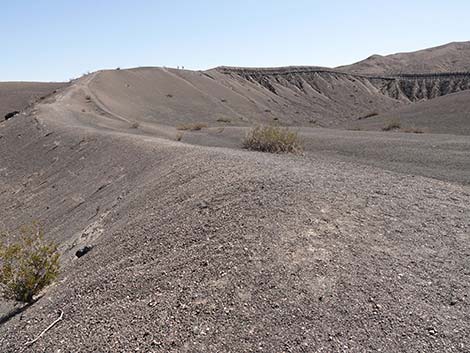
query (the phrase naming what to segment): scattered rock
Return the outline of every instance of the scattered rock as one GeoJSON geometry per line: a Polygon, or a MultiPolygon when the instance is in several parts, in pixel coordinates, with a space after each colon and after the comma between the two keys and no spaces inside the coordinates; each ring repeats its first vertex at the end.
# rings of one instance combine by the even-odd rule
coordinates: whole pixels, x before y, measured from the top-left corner
{"type": "Polygon", "coordinates": [[[202,200],[197,203],[197,207],[199,207],[201,209],[207,209],[209,206],[207,202],[203,200],[202,200]]]}
{"type": "Polygon", "coordinates": [[[19,111],[12,111],[14,112],[7,113],[4,117],[5,121],[6,121],[12,118],[18,114],[19,114],[19,111]]]}
{"type": "Polygon", "coordinates": [[[87,245],[77,250],[77,252],[75,254],[77,258],[79,258],[85,255],[93,249],[93,246],[89,246],[87,245]]]}

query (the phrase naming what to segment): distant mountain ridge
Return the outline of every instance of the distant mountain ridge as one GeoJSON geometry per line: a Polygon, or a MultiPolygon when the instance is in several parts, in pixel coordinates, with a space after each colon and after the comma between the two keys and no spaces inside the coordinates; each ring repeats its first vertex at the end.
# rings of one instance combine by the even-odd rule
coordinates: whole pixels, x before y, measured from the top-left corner
{"type": "Polygon", "coordinates": [[[442,73],[451,72],[470,72],[470,41],[465,42],[454,42],[436,47],[407,53],[399,53],[385,56],[377,55],[373,55],[366,59],[351,65],[343,66],[336,68],[336,69],[350,73],[368,75],[418,74],[442,73]]]}

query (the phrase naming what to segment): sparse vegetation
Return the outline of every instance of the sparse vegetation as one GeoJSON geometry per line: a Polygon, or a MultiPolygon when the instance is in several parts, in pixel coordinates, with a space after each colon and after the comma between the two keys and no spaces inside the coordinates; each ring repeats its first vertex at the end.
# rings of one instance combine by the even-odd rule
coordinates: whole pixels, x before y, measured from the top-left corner
{"type": "Polygon", "coordinates": [[[384,131],[390,131],[398,129],[400,129],[401,125],[399,120],[397,119],[393,119],[395,120],[391,120],[381,129],[384,131]]]}
{"type": "Polygon", "coordinates": [[[231,119],[225,118],[219,118],[218,117],[217,122],[230,123],[231,123],[231,119]]]}
{"type": "Polygon", "coordinates": [[[173,98],[173,95],[171,94],[167,94],[166,97],[169,98],[173,98]]]}
{"type": "Polygon", "coordinates": [[[243,147],[250,150],[274,153],[297,153],[302,151],[302,145],[297,133],[289,130],[290,129],[276,126],[259,126],[252,129],[247,135],[243,141],[243,147]]]}
{"type": "Polygon", "coordinates": [[[90,95],[86,95],[85,98],[86,101],[89,102],[91,101],[91,96],[90,95]]]}
{"type": "Polygon", "coordinates": [[[409,133],[421,134],[425,132],[424,131],[418,128],[412,127],[408,128],[405,128],[401,129],[402,132],[409,133]]]}
{"type": "Polygon", "coordinates": [[[132,128],[130,129],[138,129],[140,125],[140,123],[136,121],[132,123],[130,127],[132,128]]]}
{"type": "Polygon", "coordinates": [[[198,131],[204,128],[208,128],[207,124],[203,123],[189,123],[187,124],[182,124],[177,126],[177,130],[185,130],[194,131],[198,131]]]}
{"type": "Polygon", "coordinates": [[[181,141],[183,137],[184,133],[182,132],[178,132],[176,135],[175,139],[177,140],[175,141],[181,141]]]}
{"type": "Polygon", "coordinates": [[[23,227],[19,239],[15,242],[6,243],[4,234],[0,239],[0,283],[2,296],[6,299],[10,299],[26,303],[31,303],[34,297],[44,288],[49,285],[58,277],[59,271],[59,254],[56,245],[52,242],[45,241],[43,230],[36,224],[27,227],[23,227]]]}

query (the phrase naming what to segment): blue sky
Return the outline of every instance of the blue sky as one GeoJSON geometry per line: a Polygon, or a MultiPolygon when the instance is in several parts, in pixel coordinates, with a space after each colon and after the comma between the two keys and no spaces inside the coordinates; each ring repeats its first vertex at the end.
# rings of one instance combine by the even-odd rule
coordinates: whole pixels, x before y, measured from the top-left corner
{"type": "Polygon", "coordinates": [[[460,0],[373,1],[369,0],[343,1],[272,0],[268,1],[204,1],[84,0],[0,0],[1,25],[0,40],[2,51],[0,58],[0,81],[19,80],[38,80],[43,81],[66,80],[86,72],[105,68],[147,66],[184,66],[190,69],[206,69],[220,65],[251,66],[315,65],[332,67],[357,61],[375,53],[384,54],[415,50],[456,41],[470,40],[470,27],[468,20],[470,1],[460,0]]]}

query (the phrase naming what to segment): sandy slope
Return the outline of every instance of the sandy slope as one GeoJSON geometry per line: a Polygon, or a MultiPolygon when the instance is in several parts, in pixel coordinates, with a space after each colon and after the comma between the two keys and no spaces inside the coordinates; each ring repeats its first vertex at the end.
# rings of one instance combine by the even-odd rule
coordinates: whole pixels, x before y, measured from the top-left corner
{"type": "MultiPolygon", "coordinates": [[[[469,138],[444,135],[411,135],[312,129],[305,131],[307,152],[300,156],[280,156],[244,151],[236,148],[245,127],[213,128],[184,135],[183,143],[174,141],[175,123],[187,120],[172,120],[193,106],[203,116],[209,108],[221,115],[231,111],[214,99],[228,96],[232,104],[238,96],[196,74],[133,70],[129,72],[91,74],[55,95],[48,103],[39,105],[29,114],[0,125],[0,204],[3,227],[12,229],[35,218],[43,222],[49,236],[61,244],[63,271],[59,281],[32,307],[0,326],[0,346],[3,352],[15,352],[54,320],[59,309],[64,311],[64,320],[26,351],[90,352],[95,351],[216,352],[391,351],[463,352],[470,347],[468,287],[470,190],[467,184],[470,167],[465,156],[469,138]],[[73,253],[84,244],[96,246],[87,256],[76,260],[73,253]],[[175,106],[159,104],[170,94],[179,101],[175,106]],[[142,122],[137,130],[129,127],[134,120],[142,122]],[[184,75],[176,80],[164,81],[171,75],[184,75]],[[139,74],[128,88],[124,84],[139,74]],[[164,116],[163,106],[168,106],[168,117],[164,116]],[[145,79],[156,74],[155,81],[145,79]],[[136,90],[126,96],[126,89],[136,90]]],[[[259,95],[270,96],[258,87],[259,95]]]]}

